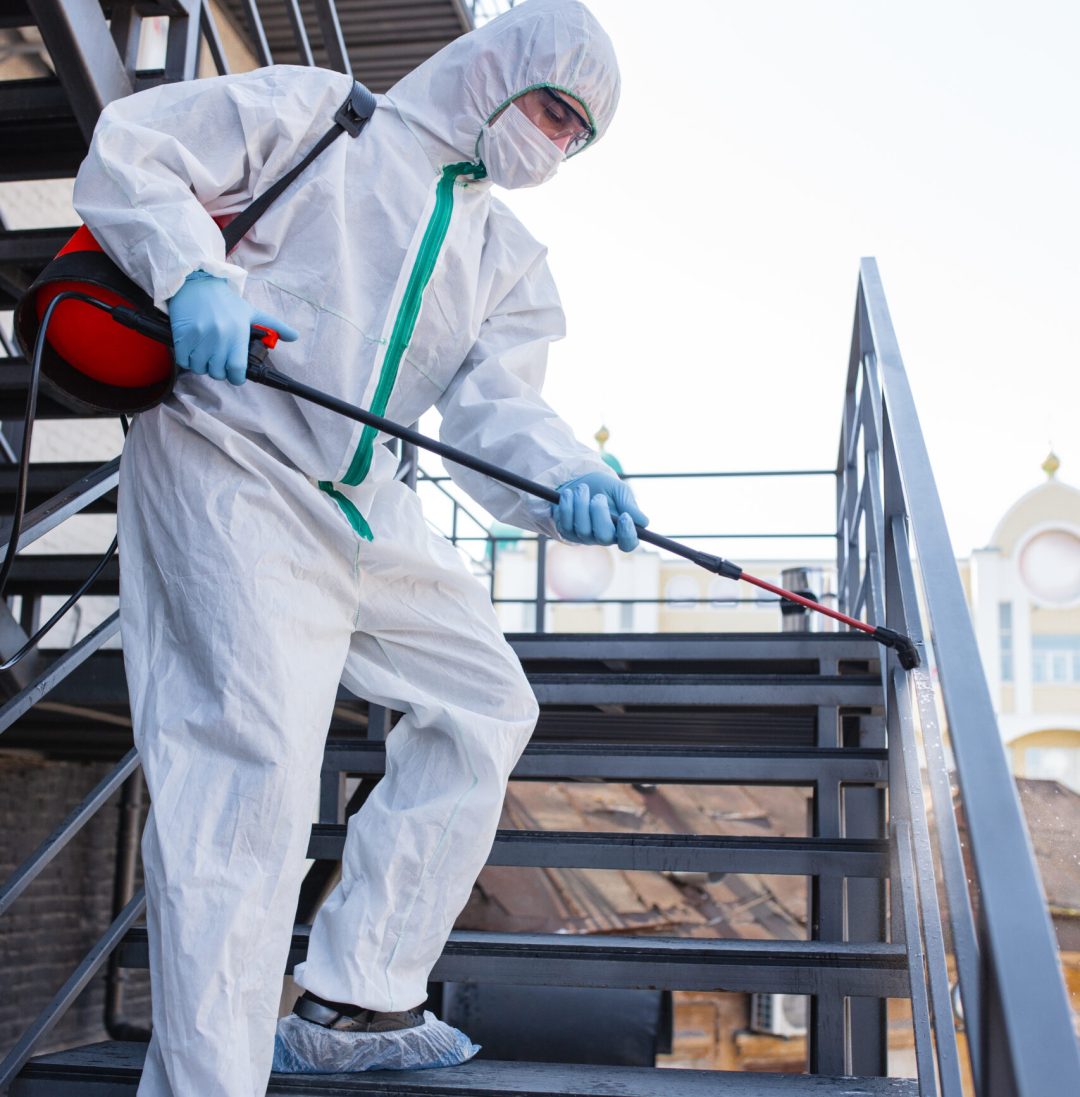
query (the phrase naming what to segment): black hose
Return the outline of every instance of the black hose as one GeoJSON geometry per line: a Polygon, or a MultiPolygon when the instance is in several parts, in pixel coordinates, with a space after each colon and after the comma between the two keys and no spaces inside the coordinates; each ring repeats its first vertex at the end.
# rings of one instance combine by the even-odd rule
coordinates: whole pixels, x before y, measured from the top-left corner
{"type": "MultiPolygon", "coordinates": [[[[32,357],[22,443],[19,461],[19,475],[8,545],[0,571],[0,599],[3,598],[17,554],[25,515],[29,478],[30,452],[40,384],[41,364],[49,324],[57,307],[62,301],[71,299],[80,300],[108,313],[112,312],[111,307],[88,295],[74,291],[65,291],[55,296],[46,309],[36,338],[32,357]]],[[[118,540],[115,536],[109,548],[83,583],[45,625],[38,629],[14,655],[0,663],[0,672],[10,670],[31,652],[91,587],[114,556],[118,546],[118,540]]],[[[128,429],[127,419],[121,415],[121,423],[126,437],[128,429]]]]}

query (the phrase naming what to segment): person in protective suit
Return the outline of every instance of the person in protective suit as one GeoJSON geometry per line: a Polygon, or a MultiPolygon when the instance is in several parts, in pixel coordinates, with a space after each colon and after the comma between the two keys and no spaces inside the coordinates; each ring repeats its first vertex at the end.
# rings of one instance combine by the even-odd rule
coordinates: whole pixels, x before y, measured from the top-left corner
{"type": "Polygon", "coordinates": [[[289,66],[159,87],[113,103],[104,111],[76,185],[75,206],[110,256],[170,314],[181,377],[168,401],[135,419],[123,454],[118,522],[122,555],[121,623],[135,734],[153,803],[143,839],[152,980],[153,1032],[139,1093],[144,1097],[262,1097],[270,1069],[330,1071],[458,1063],[476,1052],[466,1036],[419,1012],[429,974],[491,848],[508,776],[533,731],[538,706],[485,593],[447,541],[428,530],[416,495],[393,477],[397,460],[373,430],[268,388],[241,385],[250,323],[264,323],[283,334],[272,359],[280,370],[406,424],[437,406],[444,440],[562,491],[555,508],[454,465],[452,478],[500,520],[566,540],[634,548],[644,518],[629,491],[539,396],[549,343],[563,335],[563,312],[541,247],[490,190],[539,184],[605,133],[617,104],[619,80],[612,44],[585,6],[573,0],[531,0],[444,48],[387,92],[359,138],[334,141],[226,256],[219,226],[289,170],[314,145],[352,86],[344,74],[289,66]],[[319,782],[323,746],[339,682],[370,701],[405,713],[387,740],[385,776],[349,825],[340,881],[314,920],[306,959],[294,972],[305,996],[278,1026],[278,1001],[319,782]]]}

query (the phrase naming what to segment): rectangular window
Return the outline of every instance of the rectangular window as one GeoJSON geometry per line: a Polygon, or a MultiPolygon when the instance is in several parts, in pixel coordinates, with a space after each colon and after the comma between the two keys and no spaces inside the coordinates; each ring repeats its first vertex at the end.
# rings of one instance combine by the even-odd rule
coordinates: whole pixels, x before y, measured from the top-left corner
{"type": "Polygon", "coordinates": [[[1034,682],[1046,684],[1080,684],[1080,634],[1044,634],[1032,636],[1032,666],[1034,682]]]}
{"type": "Polygon", "coordinates": [[[999,606],[1000,669],[1000,675],[1003,682],[1013,682],[1013,646],[1012,605],[1008,602],[1001,602],[999,606]]]}

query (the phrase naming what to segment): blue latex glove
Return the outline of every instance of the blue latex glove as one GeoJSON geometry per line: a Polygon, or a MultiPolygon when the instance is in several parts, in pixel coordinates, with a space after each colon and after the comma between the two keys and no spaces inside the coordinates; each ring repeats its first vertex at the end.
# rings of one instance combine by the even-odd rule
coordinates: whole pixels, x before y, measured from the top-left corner
{"type": "Polygon", "coordinates": [[[647,526],[649,520],[638,507],[630,488],[614,474],[596,472],[579,477],[564,484],[559,488],[560,502],[552,505],[552,516],[562,539],[575,543],[593,545],[609,545],[617,543],[622,552],[631,552],[639,543],[635,525],[647,526]]]}
{"type": "Polygon", "coordinates": [[[167,302],[174,344],[174,358],[180,367],[237,385],[243,384],[245,380],[252,324],[274,329],[284,341],[295,341],[299,334],[288,325],[247,303],[225,280],[201,271],[196,271],[186,277],[183,287],[167,302]]]}

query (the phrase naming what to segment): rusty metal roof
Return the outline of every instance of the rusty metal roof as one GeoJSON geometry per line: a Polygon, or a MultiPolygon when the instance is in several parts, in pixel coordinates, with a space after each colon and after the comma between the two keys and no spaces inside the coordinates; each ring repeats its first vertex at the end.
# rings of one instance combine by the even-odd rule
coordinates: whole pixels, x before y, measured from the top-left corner
{"type": "MultiPolygon", "coordinates": [[[[488,866],[482,871],[457,928],[552,933],[630,933],[641,935],[797,940],[806,938],[807,891],[804,877],[733,874],[716,875],[585,869],[547,869],[488,866]]],[[[583,782],[549,784],[519,781],[509,786],[500,827],[510,829],[611,832],[630,831],[683,834],[772,837],[798,837],[807,835],[808,792],[791,788],[672,785],[640,786],[583,782]]]]}

